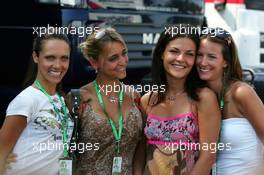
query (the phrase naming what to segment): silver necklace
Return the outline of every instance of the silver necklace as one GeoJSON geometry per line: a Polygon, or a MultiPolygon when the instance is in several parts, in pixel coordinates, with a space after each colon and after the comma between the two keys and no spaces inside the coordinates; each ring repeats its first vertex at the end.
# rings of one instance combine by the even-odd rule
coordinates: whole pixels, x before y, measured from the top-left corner
{"type": "Polygon", "coordinates": [[[115,92],[110,92],[109,96],[107,97],[108,99],[111,103],[115,103],[119,102],[119,97],[120,96],[116,97],[115,92]]]}
{"type": "Polygon", "coordinates": [[[119,98],[115,96],[109,96],[108,99],[110,102],[115,103],[119,101],[119,98]]]}
{"type": "Polygon", "coordinates": [[[175,101],[177,98],[176,97],[184,93],[185,92],[184,88],[183,90],[173,95],[170,95],[165,98],[170,101],[175,101]]]}

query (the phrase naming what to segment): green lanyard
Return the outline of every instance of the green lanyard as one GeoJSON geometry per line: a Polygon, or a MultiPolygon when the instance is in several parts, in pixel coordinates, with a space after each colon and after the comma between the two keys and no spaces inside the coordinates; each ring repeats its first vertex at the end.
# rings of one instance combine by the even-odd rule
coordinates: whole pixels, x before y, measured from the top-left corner
{"type": "Polygon", "coordinates": [[[102,107],[105,114],[109,119],[109,122],[112,128],[115,139],[117,144],[116,148],[116,152],[119,153],[120,151],[120,144],[122,132],[122,119],[123,121],[122,112],[123,96],[123,87],[122,87],[120,92],[119,95],[120,110],[119,117],[119,125],[118,132],[117,134],[117,130],[113,121],[108,115],[105,108],[102,96],[99,90],[98,84],[97,83],[95,79],[93,82],[93,84],[95,88],[98,99],[101,106],[102,107]]]}
{"type": "Polygon", "coordinates": [[[219,105],[220,103],[220,107],[221,113],[223,111],[224,107],[224,102],[223,98],[221,98],[220,102],[219,105]]]}
{"type": "MultiPolygon", "coordinates": [[[[40,83],[38,80],[34,80],[36,81],[34,82],[39,89],[47,96],[49,101],[52,105],[57,116],[60,117],[62,124],[62,129],[63,141],[63,145],[65,145],[67,144],[68,136],[67,130],[68,128],[68,115],[67,111],[66,106],[61,97],[57,94],[58,96],[63,109],[64,116],[63,119],[61,119],[59,109],[56,107],[54,102],[51,97],[40,83]]],[[[62,147],[64,148],[63,153],[64,157],[68,157],[69,155],[68,151],[66,146],[62,147]]]]}
{"type": "MultiPolygon", "coordinates": [[[[223,115],[224,104],[224,100],[222,95],[221,98],[219,102],[220,109],[221,111],[221,115],[223,115]]],[[[212,170],[212,175],[217,175],[217,166],[216,161],[213,165],[212,170]]],[[[221,135],[221,130],[222,126],[220,124],[220,133],[221,135]]],[[[219,139],[218,142],[219,144],[219,139]]]]}

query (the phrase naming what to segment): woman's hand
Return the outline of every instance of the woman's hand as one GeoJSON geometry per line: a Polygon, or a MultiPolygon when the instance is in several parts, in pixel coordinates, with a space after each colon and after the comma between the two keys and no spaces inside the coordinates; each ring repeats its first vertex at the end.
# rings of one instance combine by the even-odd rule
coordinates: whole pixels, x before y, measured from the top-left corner
{"type": "Polygon", "coordinates": [[[2,174],[4,170],[6,165],[7,159],[12,151],[17,141],[27,124],[27,120],[25,116],[16,115],[12,116],[7,116],[2,127],[0,131],[0,175],[2,174]]]}
{"type": "Polygon", "coordinates": [[[6,170],[7,169],[11,169],[11,163],[16,162],[16,159],[17,155],[13,153],[10,153],[7,158],[6,160],[5,169],[6,170]]]}

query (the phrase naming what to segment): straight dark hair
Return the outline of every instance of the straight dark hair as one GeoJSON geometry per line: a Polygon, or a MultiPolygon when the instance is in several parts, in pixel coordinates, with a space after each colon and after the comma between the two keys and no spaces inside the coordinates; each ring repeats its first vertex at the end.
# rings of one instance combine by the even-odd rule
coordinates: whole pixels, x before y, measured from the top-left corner
{"type": "MultiPolygon", "coordinates": [[[[159,87],[158,91],[158,95],[157,104],[164,100],[167,89],[167,83],[166,74],[163,63],[162,56],[169,42],[177,38],[187,38],[193,41],[196,46],[196,50],[195,55],[196,57],[197,51],[199,48],[200,41],[199,37],[199,33],[195,31],[195,32],[189,30],[190,29],[195,28],[195,27],[188,24],[178,24],[170,27],[171,31],[165,30],[162,32],[154,50],[153,54],[152,67],[152,81],[153,85],[157,85],[159,87]],[[165,85],[165,92],[162,92],[161,85],[165,85]],[[187,30],[190,32],[186,32],[187,30]]],[[[185,90],[190,98],[197,101],[199,100],[198,96],[197,91],[198,88],[205,87],[205,81],[202,81],[199,77],[197,70],[195,66],[193,66],[190,72],[187,77],[185,84],[185,90]]]]}

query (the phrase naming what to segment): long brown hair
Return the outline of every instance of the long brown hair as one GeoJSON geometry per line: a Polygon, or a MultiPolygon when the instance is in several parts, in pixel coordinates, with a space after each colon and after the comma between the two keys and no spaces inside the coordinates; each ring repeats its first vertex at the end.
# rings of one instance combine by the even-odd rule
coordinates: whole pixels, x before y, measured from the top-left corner
{"type": "MultiPolygon", "coordinates": [[[[164,52],[169,42],[177,38],[187,38],[192,40],[196,46],[196,54],[200,44],[199,33],[193,32],[186,32],[186,28],[187,29],[194,27],[188,24],[178,24],[170,27],[173,31],[169,32],[165,30],[161,33],[160,37],[156,45],[153,53],[152,68],[152,81],[153,85],[157,85],[159,87],[158,92],[158,99],[157,104],[164,100],[166,91],[162,93],[162,89],[160,89],[161,85],[165,85],[165,90],[167,90],[167,83],[166,74],[163,63],[162,59],[161,59],[164,52]],[[174,33],[173,35],[171,34],[174,33]]],[[[200,79],[197,70],[195,66],[193,66],[190,73],[188,75],[185,84],[185,89],[189,97],[193,99],[194,100],[199,100],[198,98],[197,89],[201,87],[204,87],[205,83],[205,82],[200,79]]]]}
{"type": "Polygon", "coordinates": [[[205,34],[204,35],[203,33],[200,39],[202,40],[206,39],[209,41],[219,44],[222,48],[222,53],[223,57],[227,64],[227,68],[224,68],[223,83],[226,87],[223,88],[225,88],[229,87],[232,82],[237,81],[243,81],[242,68],[240,63],[236,46],[234,41],[230,33],[225,30],[221,28],[214,28],[207,31],[211,31],[205,34]]]}

